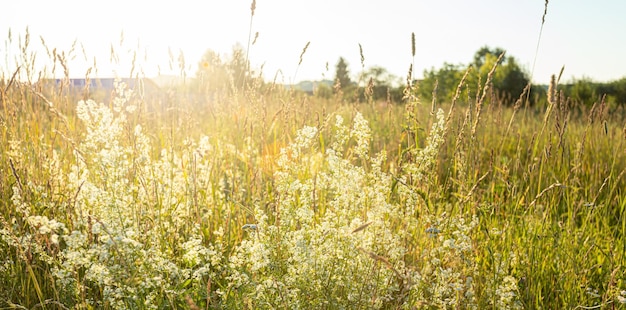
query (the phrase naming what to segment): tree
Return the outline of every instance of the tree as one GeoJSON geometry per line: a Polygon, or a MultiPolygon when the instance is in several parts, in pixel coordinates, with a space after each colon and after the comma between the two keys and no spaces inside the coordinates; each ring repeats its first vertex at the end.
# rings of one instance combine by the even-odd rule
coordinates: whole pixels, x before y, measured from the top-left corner
{"type": "Polygon", "coordinates": [[[202,57],[198,65],[198,70],[196,74],[198,84],[201,91],[214,91],[220,89],[226,89],[229,84],[229,80],[227,68],[217,53],[212,50],[207,50],[202,57]]]}
{"type": "Polygon", "coordinates": [[[207,50],[202,57],[198,65],[198,70],[196,74],[198,84],[201,91],[208,91],[212,92],[218,90],[224,90],[233,88],[242,88],[248,82],[250,77],[249,66],[245,59],[245,53],[241,45],[235,45],[232,50],[231,54],[226,56],[226,61],[222,60],[219,54],[212,50],[207,50]]]}
{"type": "MultiPolygon", "coordinates": [[[[418,94],[424,99],[431,100],[433,91],[437,82],[437,101],[451,101],[456,92],[457,87],[466,71],[468,67],[463,65],[457,65],[444,63],[443,67],[437,70],[433,69],[424,72],[424,79],[420,82],[418,94]]],[[[505,104],[513,104],[521,94],[529,82],[528,76],[518,64],[514,57],[507,56],[502,58],[494,75],[492,80],[493,90],[505,104]]],[[[475,98],[482,86],[486,81],[489,73],[497,62],[499,56],[505,51],[501,48],[492,49],[486,46],[479,49],[474,55],[474,60],[469,66],[471,70],[462,89],[463,92],[461,98],[475,98]]]]}
{"type": "Polygon", "coordinates": [[[432,96],[436,84],[436,102],[450,102],[455,94],[457,86],[461,80],[465,70],[464,65],[457,65],[449,63],[444,63],[441,69],[436,70],[433,68],[424,71],[424,79],[418,83],[418,95],[422,98],[428,101],[433,100],[432,96]]]}
{"type": "Polygon", "coordinates": [[[246,59],[246,54],[244,49],[242,45],[236,44],[233,48],[231,56],[228,65],[228,69],[233,80],[234,85],[236,88],[240,88],[244,87],[249,80],[250,76],[249,73],[249,65],[246,59]]]}
{"type": "MultiPolygon", "coordinates": [[[[501,98],[506,100],[506,104],[513,104],[521,94],[530,81],[528,76],[517,63],[516,59],[511,56],[506,56],[501,59],[492,81],[493,87],[501,98]]],[[[505,51],[501,48],[491,49],[487,47],[483,47],[475,53],[473,65],[480,76],[482,82],[486,81],[488,74],[496,63],[499,56],[505,51]]]]}
{"type": "Polygon", "coordinates": [[[530,81],[528,76],[519,66],[514,57],[507,57],[506,62],[499,71],[496,72],[496,79],[494,82],[494,87],[501,92],[501,94],[509,96],[514,101],[520,96],[524,89],[530,81]]]}
{"type": "Polygon", "coordinates": [[[620,106],[624,106],[626,103],[626,78],[604,83],[596,82],[586,76],[579,79],[574,79],[568,84],[563,87],[566,96],[570,98],[576,104],[590,107],[601,100],[608,105],[610,109],[614,109],[620,106]]]}
{"type": "Polygon", "coordinates": [[[348,66],[344,58],[340,57],[336,66],[335,83],[339,82],[340,86],[342,87],[346,87],[351,86],[352,82],[349,76],[348,66]]]}
{"type": "Polygon", "coordinates": [[[579,104],[590,106],[597,100],[597,96],[596,85],[590,78],[584,77],[583,78],[575,80],[573,84],[569,90],[569,96],[579,104]]]}
{"type": "Polygon", "coordinates": [[[314,88],[314,95],[320,98],[326,99],[330,99],[332,97],[333,91],[332,85],[323,82],[316,85],[318,86],[314,88]]]}
{"type": "Polygon", "coordinates": [[[626,77],[610,83],[612,92],[616,102],[620,105],[626,105],[626,77]]]}
{"type": "Polygon", "coordinates": [[[389,73],[385,68],[378,66],[371,67],[363,73],[363,80],[366,84],[364,85],[365,89],[370,88],[372,99],[377,100],[386,99],[389,95],[393,101],[399,101],[402,96],[402,88],[393,88],[397,83],[398,78],[392,74],[389,73]]]}
{"type": "Polygon", "coordinates": [[[488,55],[494,55],[498,58],[503,52],[504,54],[505,50],[499,47],[492,49],[487,46],[482,46],[474,55],[474,59],[473,63],[472,63],[474,67],[479,68],[483,67],[487,59],[488,55]]]}

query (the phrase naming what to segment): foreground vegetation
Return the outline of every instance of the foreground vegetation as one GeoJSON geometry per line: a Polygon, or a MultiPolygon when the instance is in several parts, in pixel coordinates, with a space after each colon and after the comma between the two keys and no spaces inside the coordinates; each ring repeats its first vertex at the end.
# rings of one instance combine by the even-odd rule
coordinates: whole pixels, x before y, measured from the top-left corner
{"type": "Polygon", "coordinates": [[[626,300],[626,165],[624,112],[609,115],[603,101],[573,116],[555,81],[547,94],[548,107],[523,107],[523,98],[513,107],[501,106],[490,94],[488,80],[475,98],[454,101],[441,108],[416,98],[417,86],[408,87],[404,105],[393,105],[371,101],[357,103],[338,92],[327,101],[252,80],[245,88],[190,97],[187,92],[171,93],[168,100],[148,100],[120,84],[109,102],[82,101],[63,88],[50,89],[14,80],[2,85],[0,176],[0,304],[4,308],[103,309],[220,308],[278,309],[352,308],[488,308],[507,309],[530,308],[623,307],[626,300]]]}
{"type": "MultiPolygon", "coordinates": [[[[340,82],[331,90],[311,96],[254,78],[242,53],[225,66],[209,52],[194,83],[152,95],[137,81],[135,90],[120,82],[111,93],[70,87],[69,79],[47,86],[34,71],[35,56],[28,51],[28,35],[20,44],[22,62],[13,76],[3,76],[0,85],[0,306],[9,309],[420,309],[589,309],[626,307],[626,132],[624,106],[618,96],[598,98],[592,106],[580,104],[581,98],[568,99],[555,77],[546,93],[529,92],[530,86],[504,96],[496,95],[518,68],[513,60],[486,54],[477,73],[449,69],[459,88],[451,88],[432,71],[442,96],[427,83],[415,85],[410,72],[400,102],[369,79],[367,84],[340,82]],[[423,102],[425,89],[436,101],[423,102]],[[499,63],[507,71],[499,74],[499,63]]],[[[69,77],[65,54],[46,48],[56,68],[69,77]]]]}

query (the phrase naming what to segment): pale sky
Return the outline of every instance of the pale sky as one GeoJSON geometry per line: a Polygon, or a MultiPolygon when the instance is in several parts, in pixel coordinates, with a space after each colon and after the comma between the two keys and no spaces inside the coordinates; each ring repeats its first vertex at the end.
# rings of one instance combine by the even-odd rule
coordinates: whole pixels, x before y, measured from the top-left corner
{"type": "MultiPolygon", "coordinates": [[[[361,71],[360,42],[365,58],[365,67],[381,66],[404,80],[411,62],[411,32],[415,33],[417,43],[414,76],[419,79],[425,69],[440,68],[444,62],[468,64],[472,59],[474,52],[484,45],[503,48],[530,73],[533,64],[545,1],[541,0],[392,0],[380,1],[328,0],[258,0],[252,26],[252,35],[259,31],[259,38],[249,51],[252,68],[263,66],[264,76],[271,80],[279,71],[279,82],[333,78],[335,64],[341,55],[348,61],[350,72],[355,76],[361,71]],[[296,74],[296,70],[303,47],[310,41],[310,45],[296,74]]],[[[0,15],[0,76],[15,69],[19,38],[23,38],[28,26],[31,38],[31,51],[37,51],[36,65],[45,66],[47,57],[40,38],[44,39],[48,48],[68,52],[75,40],[79,43],[75,58],[70,64],[70,76],[83,77],[95,58],[99,77],[128,76],[134,50],[138,53],[137,62],[147,75],[179,73],[177,64],[170,70],[168,49],[173,52],[175,62],[181,50],[185,57],[187,75],[193,76],[202,54],[209,48],[222,54],[229,53],[235,44],[248,45],[251,0],[155,1],[109,0],[105,1],[69,0],[3,0],[0,15]],[[121,64],[111,64],[110,57],[111,45],[117,51],[121,64]],[[9,28],[12,34],[12,44],[8,39],[9,28]],[[122,30],[125,38],[120,44],[122,30]]],[[[534,83],[545,83],[565,65],[564,80],[587,77],[597,81],[608,81],[626,77],[626,0],[552,0],[549,5],[533,76],[534,83]]]]}

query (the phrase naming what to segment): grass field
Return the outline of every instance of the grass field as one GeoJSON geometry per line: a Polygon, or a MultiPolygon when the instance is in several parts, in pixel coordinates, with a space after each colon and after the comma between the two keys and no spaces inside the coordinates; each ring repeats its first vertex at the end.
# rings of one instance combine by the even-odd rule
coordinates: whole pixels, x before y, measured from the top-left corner
{"type": "Polygon", "coordinates": [[[462,309],[617,309],[626,307],[626,132],[624,108],[611,112],[601,100],[592,107],[578,107],[561,95],[556,81],[550,87],[546,106],[526,106],[523,99],[511,107],[491,98],[488,81],[478,95],[435,106],[414,96],[418,85],[408,89],[405,103],[357,102],[349,95],[322,99],[252,80],[244,88],[232,88],[216,94],[189,96],[188,90],[171,91],[165,100],[149,100],[119,84],[110,101],[93,101],[62,88],[49,88],[5,77],[1,85],[0,147],[0,307],[20,309],[462,309]]]}

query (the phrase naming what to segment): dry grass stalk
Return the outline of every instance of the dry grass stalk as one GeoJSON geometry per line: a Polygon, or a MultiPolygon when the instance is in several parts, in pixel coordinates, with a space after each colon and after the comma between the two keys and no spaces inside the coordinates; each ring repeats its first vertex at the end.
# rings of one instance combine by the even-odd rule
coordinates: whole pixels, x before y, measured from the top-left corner
{"type": "MultiPolygon", "coordinates": [[[[450,108],[448,115],[446,119],[446,126],[444,127],[448,128],[449,127],[452,116],[453,111],[459,98],[462,91],[462,87],[463,87],[470,71],[471,71],[472,67],[470,65],[466,71],[463,76],[457,87],[455,94],[455,95],[452,100],[450,108]]],[[[433,97],[434,99],[434,95],[433,93],[433,97]]]]}
{"type": "Polygon", "coordinates": [[[411,47],[412,53],[411,51],[412,57],[415,57],[416,51],[416,47],[415,34],[416,33],[412,32],[411,37],[411,47]]]}
{"type": "Polygon", "coordinates": [[[463,200],[463,203],[467,203],[471,197],[478,187],[481,182],[492,172],[490,171],[488,171],[480,177],[468,192],[465,196],[463,200]]]}
{"type": "MultiPolygon", "coordinates": [[[[523,90],[519,97],[516,101],[513,108],[512,114],[504,134],[504,137],[507,137],[509,133],[513,123],[513,121],[519,109],[520,109],[525,97],[527,97],[530,92],[531,87],[531,83],[529,82],[523,90]]],[[[501,153],[504,146],[505,139],[502,139],[502,142],[500,146],[500,151],[501,153]]]]}
{"type": "Polygon", "coordinates": [[[255,34],[252,44],[253,45],[256,43],[259,36],[259,32],[257,32],[259,31],[255,32],[255,34]]]}
{"type": "Polygon", "coordinates": [[[356,233],[363,230],[372,224],[372,222],[368,222],[368,223],[363,224],[352,231],[352,233],[356,233]]]}
{"type": "MultiPolygon", "coordinates": [[[[530,76],[530,81],[528,82],[532,83],[538,53],[542,35],[543,29],[545,22],[545,18],[547,14],[547,12],[549,0],[545,0],[544,11],[543,15],[542,16],[542,20],[538,37],[535,53],[531,71],[530,76]]],[[[529,91],[526,97],[526,102],[529,102],[530,95],[529,91]]]]}
{"type": "Polygon", "coordinates": [[[436,103],[438,87],[439,81],[437,80],[439,79],[435,80],[435,84],[433,88],[432,95],[432,103],[430,115],[435,115],[436,111],[436,103]]]}
{"type": "Polygon", "coordinates": [[[359,49],[361,64],[362,68],[364,68],[364,63],[365,59],[362,46],[359,42],[358,46],[359,44],[359,49]]]}
{"type": "Polygon", "coordinates": [[[191,310],[200,310],[200,309],[189,296],[185,296],[185,300],[187,304],[191,310]]]}
{"type": "Polygon", "coordinates": [[[34,94],[41,99],[46,103],[46,107],[51,113],[57,117],[62,121],[64,125],[69,128],[69,125],[66,117],[59,111],[54,107],[54,103],[53,103],[45,97],[42,93],[37,91],[32,87],[30,89],[33,94],[34,94]]]}
{"type": "MultiPolygon", "coordinates": [[[[249,61],[249,54],[251,42],[253,19],[255,14],[256,6],[256,0],[253,0],[250,7],[251,11],[250,21],[249,26],[248,43],[247,45],[245,61],[246,61],[246,67],[248,71],[249,69],[249,65],[248,67],[249,61]]],[[[242,82],[244,85],[241,86],[245,86],[245,80],[246,79],[242,79],[242,82]]],[[[256,43],[256,36],[254,40],[256,43]]]]}
{"type": "Polygon", "coordinates": [[[395,268],[394,267],[389,260],[385,257],[359,247],[357,247],[358,250],[366,254],[376,261],[381,262],[390,270],[394,272],[399,279],[403,279],[404,278],[400,272],[395,268]]]}
{"type": "Polygon", "coordinates": [[[307,50],[311,42],[309,40],[304,47],[300,55],[299,60],[298,66],[302,64],[303,60],[303,57],[307,50]]]}
{"type": "Polygon", "coordinates": [[[373,101],[374,85],[374,83],[373,78],[370,77],[370,78],[365,89],[365,95],[367,99],[367,101],[373,101]]]}
{"type": "Polygon", "coordinates": [[[536,196],[533,200],[529,205],[530,206],[534,206],[539,198],[540,198],[546,193],[551,190],[555,188],[562,188],[565,186],[562,184],[557,182],[552,184],[551,185],[544,189],[538,194],[536,196]]]}
{"type": "Polygon", "coordinates": [[[413,82],[413,77],[412,79],[413,71],[413,64],[411,64],[408,71],[406,81],[407,81],[407,85],[406,89],[408,89],[412,86],[413,82]]]}
{"type": "Polygon", "coordinates": [[[476,105],[476,117],[474,121],[474,124],[472,128],[472,137],[475,137],[476,130],[479,122],[483,103],[485,99],[487,94],[491,87],[493,76],[497,67],[503,60],[506,53],[504,51],[498,58],[496,62],[488,74],[487,79],[482,90],[482,94],[476,105]]]}

